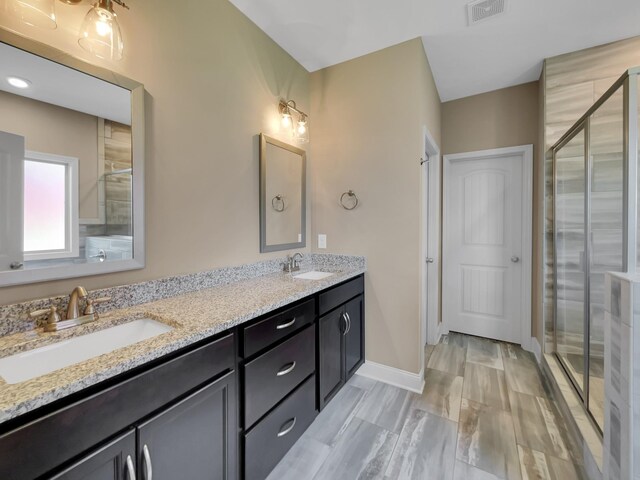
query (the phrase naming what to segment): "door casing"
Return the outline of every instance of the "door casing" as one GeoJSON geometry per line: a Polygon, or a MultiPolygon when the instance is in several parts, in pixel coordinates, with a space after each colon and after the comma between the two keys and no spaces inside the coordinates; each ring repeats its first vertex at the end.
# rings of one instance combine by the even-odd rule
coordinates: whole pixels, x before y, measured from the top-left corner
{"type": "Polygon", "coordinates": [[[426,343],[433,345],[438,343],[441,335],[440,328],[440,304],[441,300],[440,291],[440,267],[441,263],[440,240],[441,231],[440,218],[441,155],[439,147],[425,125],[423,129],[423,142],[421,146],[423,152],[428,158],[429,167],[423,162],[421,176],[421,244],[419,261],[421,266],[420,296],[421,300],[420,312],[421,334],[421,365],[424,365],[424,347],[426,343]],[[426,257],[431,257],[434,261],[430,264],[426,263],[426,257]]]}

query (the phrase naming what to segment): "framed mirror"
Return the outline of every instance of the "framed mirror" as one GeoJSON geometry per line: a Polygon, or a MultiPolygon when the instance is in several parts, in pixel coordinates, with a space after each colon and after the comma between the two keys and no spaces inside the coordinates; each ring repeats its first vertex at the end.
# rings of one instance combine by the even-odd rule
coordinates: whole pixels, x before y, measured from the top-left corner
{"type": "Polygon", "coordinates": [[[260,253],[292,249],[306,246],[306,155],[305,151],[270,137],[264,134],[260,134],[260,253]]]}
{"type": "Polygon", "coordinates": [[[0,286],[91,275],[141,268],[145,263],[144,240],[144,89],[141,84],[104,69],[93,66],[45,45],[0,29],[0,177],[0,286]]]}

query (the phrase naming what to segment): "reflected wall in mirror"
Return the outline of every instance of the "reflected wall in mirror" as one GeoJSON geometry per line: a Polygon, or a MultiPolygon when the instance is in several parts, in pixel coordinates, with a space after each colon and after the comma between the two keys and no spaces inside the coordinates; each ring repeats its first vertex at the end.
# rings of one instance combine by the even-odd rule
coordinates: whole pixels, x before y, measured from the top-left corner
{"type": "Polygon", "coordinates": [[[0,267],[0,286],[132,269],[144,267],[143,232],[143,135],[144,129],[143,88],[140,84],[82,62],[46,46],[0,30],[0,192],[0,267]]]}
{"type": "Polygon", "coordinates": [[[265,135],[261,133],[260,138],[260,252],[269,252],[302,247],[306,246],[306,155],[305,151],[265,135]]]}

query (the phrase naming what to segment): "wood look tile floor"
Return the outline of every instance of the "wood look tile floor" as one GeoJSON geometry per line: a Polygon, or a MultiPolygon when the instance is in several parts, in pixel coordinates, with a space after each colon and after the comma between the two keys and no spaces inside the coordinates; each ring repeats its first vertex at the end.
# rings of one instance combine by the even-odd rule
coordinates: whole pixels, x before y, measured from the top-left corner
{"type": "Polygon", "coordinates": [[[441,344],[426,347],[425,388],[421,395],[413,393],[357,375],[341,390],[273,471],[267,480],[349,480],[370,479],[393,480],[401,479],[440,480],[579,480],[587,478],[580,463],[581,455],[546,389],[534,357],[518,346],[452,333],[442,338],[441,344]]]}

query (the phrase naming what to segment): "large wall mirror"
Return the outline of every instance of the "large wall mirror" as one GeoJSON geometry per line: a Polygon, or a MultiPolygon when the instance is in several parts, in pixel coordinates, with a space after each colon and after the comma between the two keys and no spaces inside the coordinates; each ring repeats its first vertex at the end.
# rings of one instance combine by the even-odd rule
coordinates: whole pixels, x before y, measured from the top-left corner
{"type": "Polygon", "coordinates": [[[144,209],[143,205],[144,153],[144,90],[142,85],[103,69],[87,64],[59,51],[0,29],[0,286],[105,273],[144,267],[144,209]]]}
{"type": "Polygon", "coordinates": [[[260,138],[260,252],[269,252],[304,247],[306,243],[306,158],[305,151],[265,135],[261,133],[260,138]]]}

